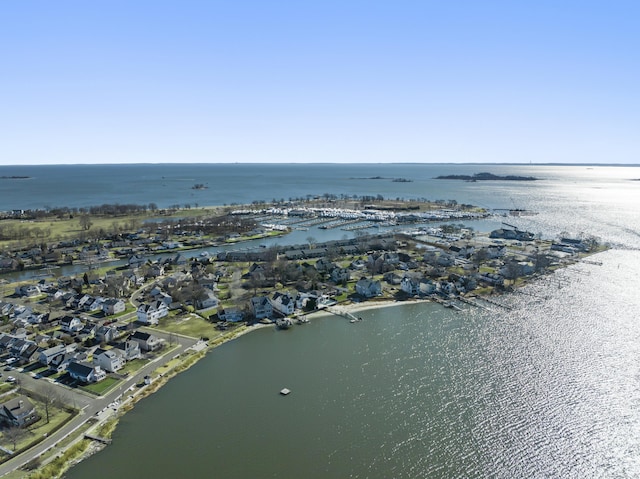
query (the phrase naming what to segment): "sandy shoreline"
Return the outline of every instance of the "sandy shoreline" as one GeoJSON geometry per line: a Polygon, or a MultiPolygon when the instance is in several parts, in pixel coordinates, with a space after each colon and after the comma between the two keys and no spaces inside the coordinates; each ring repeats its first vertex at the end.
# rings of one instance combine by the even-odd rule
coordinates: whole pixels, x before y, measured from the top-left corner
{"type": "Polygon", "coordinates": [[[357,312],[374,309],[378,309],[404,305],[408,304],[425,303],[431,303],[431,299],[421,299],[411,298],[411,299],[400,301],[388,299],[382,300],[377,300],[355,303],[352,302],[344,304],[338,304],[329,308],[318,310],[308,314],[308,316],[332,315],[331,309],[348,312],[352,314],[357,312]]]}

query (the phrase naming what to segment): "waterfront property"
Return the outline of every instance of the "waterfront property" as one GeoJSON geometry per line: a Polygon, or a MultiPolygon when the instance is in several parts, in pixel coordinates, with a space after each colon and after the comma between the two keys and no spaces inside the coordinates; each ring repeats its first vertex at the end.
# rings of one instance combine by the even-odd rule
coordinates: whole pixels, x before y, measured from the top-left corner
{"type": "Polygon", "coordinates": [[[67,366],[67,371],[70,377],[84,383],[91,383],[98,382],[106,378],[106,373],[100,366],[91,364],[84,362],[79,362],[72,360],[67,366]]]}
{"type": "Polygon", "coordinates": [[[31,402],[26,396],[21,395],[0,404],[0,420],[6,424],[20,428],[24,428],[38,421],[40,417],[36,410],[35,406],[31,402]]]}
{"type": "Polygon", "coordinates": [[[146,352],[153,351],[157,350],[161,348],[163,343],[159,338],[149,333],[144,332],[140,331],[135,331],[129,338],[130,341],[134,341],[138,343],[141,350],[146,352]]]}

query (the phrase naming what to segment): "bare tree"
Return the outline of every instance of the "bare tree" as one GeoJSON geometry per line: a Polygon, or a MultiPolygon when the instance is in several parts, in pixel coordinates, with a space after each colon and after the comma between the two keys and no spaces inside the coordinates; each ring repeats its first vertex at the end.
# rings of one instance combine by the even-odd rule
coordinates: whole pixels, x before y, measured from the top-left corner
{"type": "Polygon", "coordinates": [[[13,449],[15,452],[17,443],[25,436],[25,431],[17,426],[10,426],[3,431],[3,435],[7,441],[11,442],[13,446],[13,449]]]}
{"type": "Polygon", "coordinates": [[[317,243],[317,242],[316,238],[312,236],[308,236],[306,239],[310,249],[313,249],[317,243]]]}
{"type": "Polygon", "coordinates": [[[53,384],[49,383],[44,383],[38,390],[42,402],[45,410],[46,420],[48,424],[50,420],[50,415],[54,407],[61,405],[61,397],[57,388],[53,384]]]}
{"type": "Polygon", "coordinates": [[[88,231],[91,227],[93,223],[88,215],[84,215],[80,216],[79,221],[80,227],[84,230],[88,231]]]}

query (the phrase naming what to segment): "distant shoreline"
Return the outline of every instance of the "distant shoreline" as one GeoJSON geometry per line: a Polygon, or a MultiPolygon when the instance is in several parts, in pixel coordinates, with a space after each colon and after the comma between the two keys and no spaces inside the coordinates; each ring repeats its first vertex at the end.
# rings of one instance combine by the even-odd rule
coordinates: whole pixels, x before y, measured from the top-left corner
{"type": "Polygon", "coordinates": [[[471,175],[442,175],[435,178],[435,179],[460,180],[475,182],[476,181],[535,181],[539,179],[532,176],[506,175],[502,176],[490,173],[484,172],[471,175]]]}

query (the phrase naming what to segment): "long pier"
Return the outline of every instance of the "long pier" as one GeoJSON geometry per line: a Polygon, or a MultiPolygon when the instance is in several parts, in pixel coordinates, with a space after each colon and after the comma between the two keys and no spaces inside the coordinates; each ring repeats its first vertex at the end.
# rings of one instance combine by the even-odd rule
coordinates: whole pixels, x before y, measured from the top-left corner
{"type": "Polygon", "coordinates": [[[351,321],[359,321],[362,319],[360,318],[355,316],[351,313],[347,311],[343,310],[335,309],[328,307],[325,310],[335,315],[343,317],[350,320],[351,321]]]}
{"type": "Polygon", "coordinates": [[[505,305],[498,302],[487,297],[482,297],[482,300],[487,302],[491,304],[508,310],[512,310],[513,308],[510,306],[505,305]]]}
{"type": "Polygon", "coordinates": [[[462,302],[470,305],[476,307],[480,308],[487,311],[492,311],[491,309],[473,300],[474,299],[466,298],[461,296],[457,298],[457,299],[462,302]]]}

